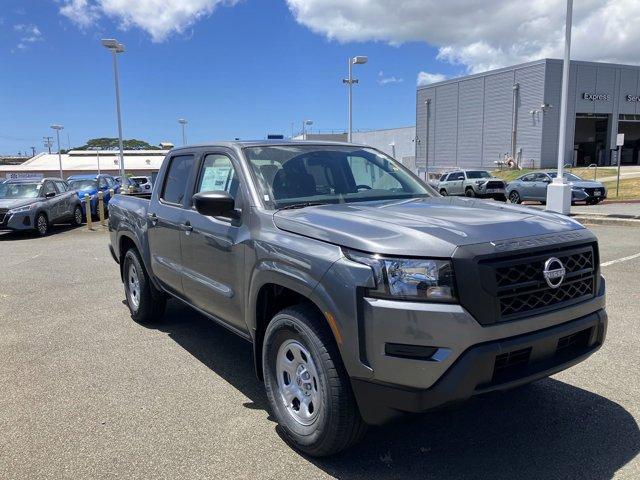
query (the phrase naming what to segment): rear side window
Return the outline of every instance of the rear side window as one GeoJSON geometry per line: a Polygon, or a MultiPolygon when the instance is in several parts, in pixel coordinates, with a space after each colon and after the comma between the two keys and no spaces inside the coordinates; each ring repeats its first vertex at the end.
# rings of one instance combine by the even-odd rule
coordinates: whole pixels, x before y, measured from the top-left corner
{"type": "Polygon", "coordinates": [[[450,174],[449,180],[451,181],[456,180],[464,180],[465,178],[464,173],[462,172],[458,172],[456,173],[450,174]]]}
{"type": "Polygon", "coordinates": [[[183,202],[187,182],[194,163],[194,155],[182,155],[171,158],[160,198],[167,203],[177,204],[181,205],[183,202]]]}

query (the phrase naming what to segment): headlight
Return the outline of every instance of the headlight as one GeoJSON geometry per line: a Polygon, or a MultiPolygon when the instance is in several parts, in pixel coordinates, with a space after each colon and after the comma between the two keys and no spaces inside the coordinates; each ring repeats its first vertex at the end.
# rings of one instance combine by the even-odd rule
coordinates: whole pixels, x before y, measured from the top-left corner
{"type": "Polygon", "coordinates": [[[34,208],[35,208],[36,204],[34,203],[35,204],[31,204],[24,206],[15,208],[8,211],[7,214],[12,214],[29,211],[30,210],[34,208]]]}
{"type": "Polygon", "coordinates": [[[486,182],[486,180],[480,180],[476,181],[476,183],[478,186],[481,186],[485,184],[486,182]]]}
{"type": "Polygon", "coordinates": [[[376,284],[375,289],[370,289],[368,295],[379,298],[397,298],[401,299],[451,303],[457,300],[455,289],[454,275],[452,265],[449,260],[426,259],[407,259],[391,258],[349,250],[344,250],[345,256],[353,261],[367,265],[372,268],[376,284]]]}

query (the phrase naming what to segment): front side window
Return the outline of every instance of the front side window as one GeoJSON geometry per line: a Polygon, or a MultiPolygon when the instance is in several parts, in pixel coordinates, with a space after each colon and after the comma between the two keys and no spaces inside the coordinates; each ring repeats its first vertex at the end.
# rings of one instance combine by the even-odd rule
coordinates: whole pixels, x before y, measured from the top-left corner
{"type": "Polygon", "coordinates": [[[197,188],[197,192],[214,191],[224,191],[235,197],[238,186],[238,180],[232,162],[228,156],[220,154],[209,154],[204,159],[198,181],[197,188]]]}
{"type": "Polygon", "coordinates": [[[57,194],[56,190],[52,182],[48,181],[44,183],[43,191],[43,195],[45,196],[48,194],[53,193],[54,195],[57,194]]]}
{"type": "Polygon", "coordinates": [[[448,174],[443,174],[440,178],[440,182],[442,182],[446,181],[447,175],[448,174]]]}
{"type": "Polygon", "coordinates": [[[63,193],[68,191],[68,187],[66,183],[67,182],[60,181],[56,181],[55,184],[58,190],[58,192],[63,193]]]}
{"type": "Polygon", "coordinates": [[[107,183],[104,177],[100,177],[98,181],[98,185],[100,189],[103,189],[107,187],[107,183]]]}
{"type": "Polygon", "coordinates": [[[417,198],[436,196],[435,191],[410,174],[395,160],[372,149],[352,146],[342,146],[282,145],[278,146],[246,147],[244,152],[256,180],[258,188],[266,205],[270,208],[279,208],[302,203],[344,203],[362,201],[417,198]]]}
{"type": "MultiPolygon", "coordinates": [[[[582,181],[582,178],[567,172],[566,171],[563,175],[564,178],[570,181],[582,181]]],[[[552,172],[547,175],[552,178],[556,178],[557,176],[557,172],[552,172]]]]}
{"type": "Polygon", "coordinates": [[[38,197],[42,184],[34,182],[35,183],[6,183],[0,184],[0,199],[34,198],[38,197]]]}
{"type": "Polygon", "coordinates": [[[161,198],[164,202],[180,205],[183,203],[187,182],[193,166],[194,159],[194,155],[182,155],[171,158],[162,191],[161,198]]]}

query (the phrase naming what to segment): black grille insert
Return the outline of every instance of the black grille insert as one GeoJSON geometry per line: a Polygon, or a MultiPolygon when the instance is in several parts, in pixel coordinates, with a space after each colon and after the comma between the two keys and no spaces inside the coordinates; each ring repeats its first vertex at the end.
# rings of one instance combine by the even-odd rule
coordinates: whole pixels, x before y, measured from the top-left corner
{"type": "Polygon", "coordinates": [[[561,355],[573,356],[579,353],[588,347],[592,332],[592,328],[588,328],[583,330],[561,338],[558,341],[556,352],[561,355]]]}
{"type": "Polygon", "coordinates": [[[505,184],[503,182],[499,181],[488,181],[486,187],[488,189],[501,189],[505,188],[505,184]]]}
{"type": "Polygon", "coordinates": [[[506,353],[497,355],[495,361],[492,383],[501,383],[518,376],[521,371],[526,370],[529,363],[532,347],[526,348],[506,353]]]}
{"type": "Polygon", "coordinates": [[[495,276],[495,291],[498,302],[498,310],[501,322],[529,315],[545,309],[558,308],[572,302],[577,302],[594,296],[595,288],[595,260],[593,247],[589,245],[569,250],[547,252],[526,257],[521,256],[509,259],[492,260],[484,263],[493,268],[495,276]],[[564,279],[559,288],[553,288],[548,285],[543,274],[545,261],[552,257],[556,257],[561,261],[566,271],[564,279]]]}

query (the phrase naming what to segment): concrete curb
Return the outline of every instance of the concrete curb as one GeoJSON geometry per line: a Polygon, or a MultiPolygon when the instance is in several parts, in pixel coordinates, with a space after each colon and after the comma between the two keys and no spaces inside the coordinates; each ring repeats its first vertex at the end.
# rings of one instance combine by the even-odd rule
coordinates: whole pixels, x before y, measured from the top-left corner
{"type": "Polygon", "coordinates": [[[607,216],[597,216],[595,215],[591,216],[575,215],[571,217],[584,225],[600,225],[617,226],[636,227],[640,227],[640,219],[628,218],[622,218],[607,216]]]}

